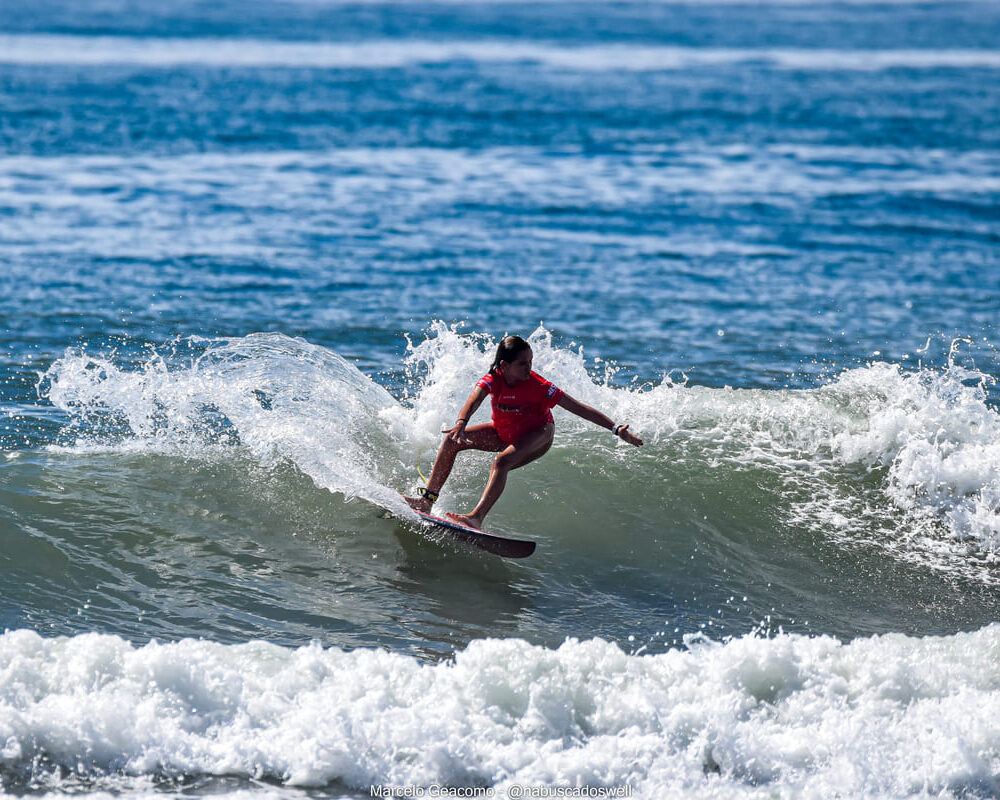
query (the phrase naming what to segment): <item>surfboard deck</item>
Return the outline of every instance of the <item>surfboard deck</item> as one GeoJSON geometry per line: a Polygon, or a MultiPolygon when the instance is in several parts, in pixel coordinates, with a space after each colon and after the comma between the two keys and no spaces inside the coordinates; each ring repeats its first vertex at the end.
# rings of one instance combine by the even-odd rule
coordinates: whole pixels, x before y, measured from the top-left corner
{"type": "Polygon", "coordinates": [[[534,552],[536,545],[535,541],[507,537],[468,527],[446,518],[424,513],[419,511],[414,511],[421,519],[446,533],[453,538],[465,542],[483,550],[506,558],[524,558],[529,556],[534,552]]]}

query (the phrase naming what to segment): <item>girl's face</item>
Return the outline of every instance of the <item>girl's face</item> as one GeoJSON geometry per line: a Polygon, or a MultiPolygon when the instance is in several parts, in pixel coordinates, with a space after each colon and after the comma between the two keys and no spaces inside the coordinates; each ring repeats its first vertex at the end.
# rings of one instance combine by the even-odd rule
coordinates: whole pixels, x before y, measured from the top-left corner
{"type": "Polygon", "coordinates": [[[531,349],[529,348],[523,351],[510,362],[505,361],[501,361],[501,371],[505,381],[510,385],[515,385],[527,380],[530,376],[531,372],[533,355],[531,349]]]}

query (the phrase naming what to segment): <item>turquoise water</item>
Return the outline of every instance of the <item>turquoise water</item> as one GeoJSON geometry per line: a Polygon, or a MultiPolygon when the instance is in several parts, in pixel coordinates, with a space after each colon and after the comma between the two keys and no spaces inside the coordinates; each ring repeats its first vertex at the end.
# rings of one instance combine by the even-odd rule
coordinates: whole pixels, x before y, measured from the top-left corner
{"type": "MultiPolygon", "coordinates": [[[[0,627],[0,787],[11,794],[371,796],[371,786],[478,788],[503,798],[516,786],[632,791],[635,797],[1000,796],[1000,675],[997,664],[1000,419],[996,405],[1000,166],[1000,14],[992,2],[950,3],[196,3],[0,3],[0,627]],[[502,334],[530,336],[538,372],[644,437],[639,451],[560,411],[553,450],[512,477],[489,525],[539,542],[531,559],[510,563],[439,539],[407,517],[397,493],[413,490],[502,334]]],[[[443,511],[472,507],[487,476],[489,458],[464,453],[440,501],[443,511]]]]}

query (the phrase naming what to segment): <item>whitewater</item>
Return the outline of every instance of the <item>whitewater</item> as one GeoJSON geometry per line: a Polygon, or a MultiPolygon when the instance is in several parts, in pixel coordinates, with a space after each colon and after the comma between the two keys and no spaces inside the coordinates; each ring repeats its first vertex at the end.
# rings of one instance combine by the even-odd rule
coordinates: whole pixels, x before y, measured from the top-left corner
{"type": "Polygon", "coordinates": [[[257,781],[277,780],[294,787],[340,786],[343,796],[369,796],[371,786],[492,786],[501,794],[512,784],[543,785],[556,782],[595,787],[631,786],[640,797],[923,796],[990,790],[996,773],[1000,736],[994,712],[1000,685],[997,663],[1000,629],[993,625],[975,633],[920,640],[894,634],[842,644],[829,637],[744,637],[722,644],[694,637],[685,649],[653,656],[631,656],[606,640],[568,641],[552,651],[520,640],[479,640],[447,661],[432,665],[376,649],[349,651],[311,646],[291,650],[260,642],[226,646],[195,640],[135,647],[118,637],[92,634],[49,641],[27,631],[5,634],[0,642],[4,749],[6,767],[45,763],[53,773],[66,766],[108,791],[129,785],[128,776],[236,775],[257,781]]]}

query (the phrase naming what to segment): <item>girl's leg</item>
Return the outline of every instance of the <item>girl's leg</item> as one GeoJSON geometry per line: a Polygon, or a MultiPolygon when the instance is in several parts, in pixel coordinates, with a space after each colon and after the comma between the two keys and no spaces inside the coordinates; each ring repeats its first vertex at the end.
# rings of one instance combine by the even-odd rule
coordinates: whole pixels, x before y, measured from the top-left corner
{"type": "Polygon", "coordinates": [[[548,451],[552,443],[554,434],[554,423],[548,423],[542,427],[526,434],[514,444],[504,447],[494,460],[489,478],[482,497],[475,509],[467,515],[447,514],[448,517],[462,524],[479,529],[486,515],[501,495],[505,487],[507,475],[511,470],[525,465],[538,458],[548,451]]]}
{"type": "MultiPolygon", "coordinates": [[[[427,490],[435,494],[439,494],[451,472],[458,452],[471,449],[493,452],[501,451],[508,446],[500,439],[491,423],[481,424],[465,428],[465,441],[455,442],[446,437],[439,450],[427,483],[427,490]]],[[[434,502],[424,497],[412,497],[404,496],[404,500],[413,508],[424,513],[429,513],[434,502]]]]}

